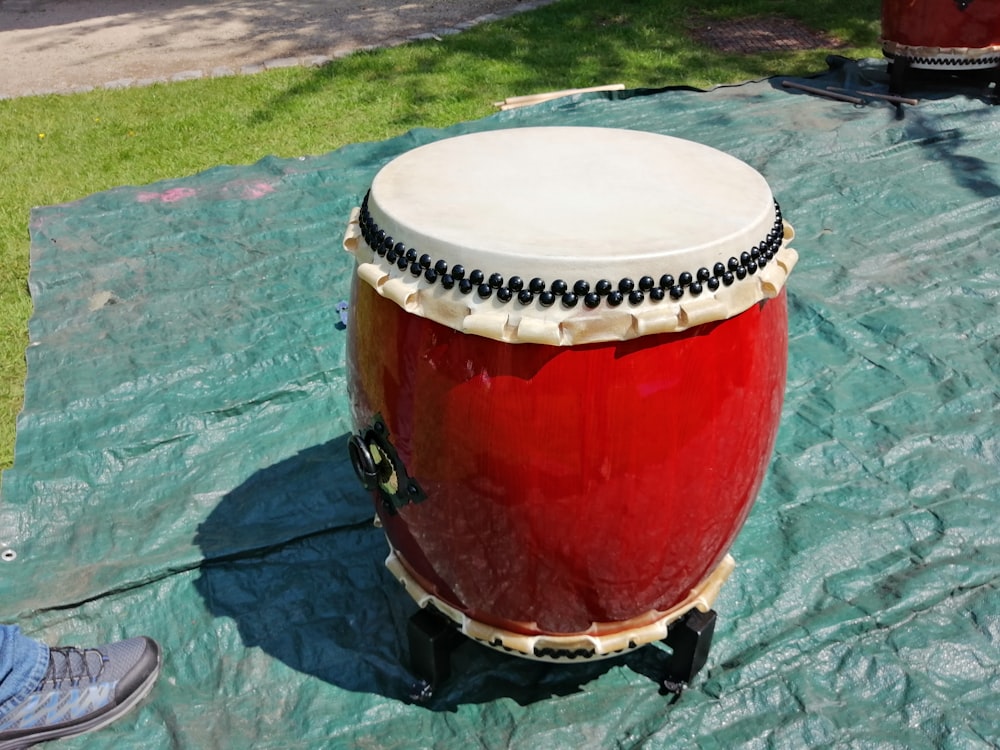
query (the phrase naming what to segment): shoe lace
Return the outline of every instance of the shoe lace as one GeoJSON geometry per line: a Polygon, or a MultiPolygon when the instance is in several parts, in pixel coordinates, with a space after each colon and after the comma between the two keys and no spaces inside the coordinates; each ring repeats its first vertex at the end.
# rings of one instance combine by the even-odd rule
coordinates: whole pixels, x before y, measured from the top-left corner
{"type": "Polygon", "coordinates": [[[39,689],[48,684],[53,685],[56,689],[61,688],[64,682],[68,682],[69,686],[78,686],[82,681],[87,680],[92,683],[99,678],[104,669],[107,659],[98,649],[88,648],[82,649],[70,646],[68,647],[50,647],[50,658],[48,667],[39,689]]]}

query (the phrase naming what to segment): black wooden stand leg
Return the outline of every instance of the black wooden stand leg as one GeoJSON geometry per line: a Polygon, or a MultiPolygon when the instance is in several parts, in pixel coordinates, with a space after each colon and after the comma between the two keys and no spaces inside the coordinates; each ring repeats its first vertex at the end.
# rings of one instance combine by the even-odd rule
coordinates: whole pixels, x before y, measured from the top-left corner
{"type": "Polygon", "coordinates": [[[897,56],[892,61],[890,65],[890,80],[889,89],[890,93],[900,95],[905,93],[906,81],[910,67],[910,63],[908,59],[897,56]]]}
{"type": "Polygon", "coordinates": [[[445,616],[431,608],[421,608],[408,621],[408,637],[410,653],[411,668],[420,681],[414,689],[413,699],[419,701],[430,699],[433,690],[450,677],[451,653],[465,641],[462,635],[445,616]]]}
{"type": "Polygon", "coordinates": [[[663,642],[673,650],[662,684],[665,691],[674,695],[673,703],[678,700],[685,686],[690,683],[706,662],[714,633],[717,616],[714,610],[703,612],[692,609],[670,627],[667,637],[663,642]]]}

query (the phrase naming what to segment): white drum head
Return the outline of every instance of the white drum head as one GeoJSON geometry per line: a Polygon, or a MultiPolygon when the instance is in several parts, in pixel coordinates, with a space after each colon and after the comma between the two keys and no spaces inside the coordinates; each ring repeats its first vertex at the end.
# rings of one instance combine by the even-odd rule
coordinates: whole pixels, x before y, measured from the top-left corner
{"type": "Polygon", "coordinates": [[[361,278],[408,310],[458,329],[503,340],[563,344],[620,339],[665,330],[677,330],[732,315],[777,292],[794,262],[794,252],[783,246],[788,233],[762,175],[734,157],[701,144],[647,132],[589,127],[546,127],[489,131],[448,139],[417,148],[393,160],[380,171],[344,242],[358,258],[361,278]]]}

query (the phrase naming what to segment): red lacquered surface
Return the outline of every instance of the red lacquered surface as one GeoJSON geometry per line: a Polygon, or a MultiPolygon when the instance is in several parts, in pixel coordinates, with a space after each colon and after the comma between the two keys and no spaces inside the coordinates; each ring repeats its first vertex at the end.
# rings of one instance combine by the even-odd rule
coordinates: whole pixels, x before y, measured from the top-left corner
{"type": "Polygon", "coordinates": [[[972,0],[963,11],[954,0],[882,0],[882,36],[884,40],[913,47],[968,48],[982,48],[1000,45],[1000,0],[972,0]]]}
{"type": "Polygon", "coordinates": [[[382,414],[406,471],[420,483],[428,499],[389,515],[376,503],[386,534],[407,568],[439,597],[479,621],[525,634],[586,631],[594,623],[614,623],[672,607],[719,563],[741,527],[762,482],[779,424],[786,370],[787,312],[785,292],[730,319],[677,333],[648,336],[623,342],[567,347],[504,343],[462,333],[406,312],[356,279],[349,325],[348,381],[354,419],[360,429],[370,425],[375,414],[382,414]]]}

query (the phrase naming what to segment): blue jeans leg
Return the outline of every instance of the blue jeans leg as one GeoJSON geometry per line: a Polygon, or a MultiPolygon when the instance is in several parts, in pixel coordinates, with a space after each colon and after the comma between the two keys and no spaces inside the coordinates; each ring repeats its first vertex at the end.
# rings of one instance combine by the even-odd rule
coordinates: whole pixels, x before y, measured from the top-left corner
{"type": "Polygon", "coordinates": [[[47,670],[49,659],[48,647],[42,643],[22,635],[18,627],[11,625],[0,625],[0,719],[30,695],[41,682],[47,670]]]}

